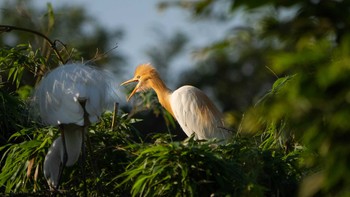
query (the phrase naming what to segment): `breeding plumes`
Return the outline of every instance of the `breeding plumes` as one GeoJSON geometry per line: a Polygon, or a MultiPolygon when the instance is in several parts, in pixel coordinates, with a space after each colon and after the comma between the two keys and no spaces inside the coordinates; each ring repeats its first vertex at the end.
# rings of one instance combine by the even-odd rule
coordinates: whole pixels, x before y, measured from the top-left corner
{"type": "Polygon", "coordinates": [[[159,102],[179,123],[179,124],[188,137],[194,134],[195,139],[200,140],[206,140],[215,138],[221,140],[226,140],[231,136],[231,132],[224,128],[223,118],[221,113],[207,96],[202,91],[195,87],[187,85],[179,88],[173,92],[168,88],[166,86],[160,77],[156,69],[149,64],[142,64],[137,67],[133,78],[120,84],[123,85],[133,82],[138,82],[136,86],[128,98],[128,100],[137,92],[152,89],[156,92],[159,102]]]}
{"type": "Polygon", "coordinates": [[[34,101],[44,124],[57,126],[58,125],[61,131],[61,136],[54,141],[45,158],[44,165],[44,175],[48,182],[50,187],[57,189],[60,181],[60,177],[65,166],[72,166],[78,160],[84,140],[84,134],[90,123],[94,123],[98,121],[101,114],[108,109],[112,109],[114,104],[117,100],[117,84],[112,74],[104,70],[81,64],[71,64],[61,66],[53,70],[46,75],[35,90],[34,101]]]}

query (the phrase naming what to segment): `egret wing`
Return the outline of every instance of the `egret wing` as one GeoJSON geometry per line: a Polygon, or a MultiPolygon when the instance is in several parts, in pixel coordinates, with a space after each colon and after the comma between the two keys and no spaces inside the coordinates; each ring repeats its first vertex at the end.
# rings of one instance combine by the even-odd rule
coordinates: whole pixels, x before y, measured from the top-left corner
{"type": "Polygon", "coordinates": [[[200,90],[192,86],[184,86],[173,92],[170,99],[170,103],[175,117],[186,134],[190,137],[194,132],[195,136],[195,139],[201,140],[202,139],[210,139],[215,138],[220,139],[224,139],[228,138],[228,134],[226,130],[222,129],[224,126],[221,112],[217,109],[210,99],[200,90]]]}

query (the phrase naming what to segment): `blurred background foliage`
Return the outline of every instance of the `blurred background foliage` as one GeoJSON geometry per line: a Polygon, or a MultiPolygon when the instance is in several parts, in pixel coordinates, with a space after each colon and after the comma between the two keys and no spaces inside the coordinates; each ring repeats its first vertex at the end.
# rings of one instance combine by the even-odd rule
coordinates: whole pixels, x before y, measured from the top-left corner
{"type": "MultiPolygon", "coordinates": [[[[124,106],[118,116],[118,127],[113,129],[109,126],[111,114],[107,114],[100,123],[92,126],[89,133],[92,149],[89,154],[87,181],[90,195],[164,195],[177,196],[220,195],[243,196],[350,196],[350,190],[350,131],[350,91],[348,79],[350,75],[350,2],[345,0],[333,1],[298,0],[286,1],[199,0],[195,1],[161,1],[158,5],[161,10],[180,8],[192,13],[193,20],[228,23],[236,17],[241,17],[243,26],[233,26],[224,37],[204,47],[194,49],[192,67],[184,72],[176,82],[176,86],[191,84],[200,88],[210,95],[224,112],[227,124],[237,132],[228,145],[217,145],[213,142],[198,143],[190,139],[183,141],[182,131],[154,99],[154,93],[142,94],[132,109],[124,106]]],[[[48,44],[39,37],[25,32],[13,31],[0,34],[1,51],[0,62],[1,156],[0,192],[16,194],[26,193],[49,194],[42,173],[42,162],[48,147],[57,135],[54,128],[44,127],[30,118],[28,97],[31,90],[46,71],[58,66],[60,62],[48,44]]],[[[1,23],[19,26],[39,31],[52,38],[59,38],[58,49],[64,60],[77,61],[88,59],[97,60],[89,63],[100,65],[113,63],[116,75],[120,76],[124,70],[119,65],[128,61],[118,53],[102,54],[113,47],[110,40],[122,39],[122,30],[106,30],[93,20],[83,8],[77,7],[52,8],[49,3],[46,10],[37,10],[26,1],[4,1],[0,18],[1,23]]],[[[146,52],[163,76],[169,75],[170,62],[179,57],[190,37],[176,31],[173,36],[166,37],[146,52]]],[[[65,172],[63,188],[75,195],[81,195],[82,185],[79,167],[76,165],[65,172]]]]}

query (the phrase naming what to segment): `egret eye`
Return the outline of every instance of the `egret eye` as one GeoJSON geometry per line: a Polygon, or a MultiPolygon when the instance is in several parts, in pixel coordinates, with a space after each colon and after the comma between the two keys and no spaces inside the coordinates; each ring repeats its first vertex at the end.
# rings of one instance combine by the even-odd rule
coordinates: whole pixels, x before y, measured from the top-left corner
{"type": "Polygon", "coordinates": [[[135,78],[140,79],[141,76],[139,75],[135,78]]]}

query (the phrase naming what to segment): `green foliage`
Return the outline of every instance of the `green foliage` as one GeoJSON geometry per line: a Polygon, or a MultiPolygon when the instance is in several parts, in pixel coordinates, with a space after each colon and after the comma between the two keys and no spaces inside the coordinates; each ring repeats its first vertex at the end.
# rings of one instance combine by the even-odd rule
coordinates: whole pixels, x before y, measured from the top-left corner
{"type": "MultiPolygon", "coordinates": [[[[58,134],[57,129],[44,127],[31,123],[33,117],[29,116],[28,109],[30,108],[29,97],[34,86],[47,71],[63,62],[61,58],[65,60],[72,60],[81,59],[76,49],[62,44],[60,41],[48,42],[41,36],[53,35],[60,28],[60,38],[69,38],[73,36],[63,36],[62,29],[68,28],[66,24],[59,21],[69,21],[73,27],[67,35],[79,34],[79,38],[87,39],[75,39],[77,45],[83,42],[81,52],[85,47],[89,48],[89,53],[95,55],[94,61],[100,58],[100,54],[90,50],[99,48],[103,51],[109,48],[107,38],[117,37],[121,34],[110,33],[100,28],[98,31],[82,37],[82,33],[73,33],[79,30],[76,26],[84,23],[89,18],[82,9],[75,9],[73,13],[83,16],[74,21],[62,19],[56,20],[52,6],[48,3],[48,9],[42,18],[35,15],[43,12],[33,8],[28,1],[8,1],[1,2],[2,10],[0,17],[2,24],[10,24],[19,28],[9,29],[2,25],[0,29],[1,33],[0,42],[2,46],[0,50],[0,135],[0,152],[1,157],[0,166],[1,170],[0,177],[0,195],[18,195],[22,194],[49,195],[48,188],[42,172],[43,161],[49,147],[58,134]],[[20,14],[14,14],[19,10],[33,15],[24,17],[20,14]],[[42,27],[44,33],[38,32],[42,27]],[[16,40],[19,44],[12,42],[16,40]],[[43,21],[36,20],[39,18],[43,21]]],[[[112,175],[111,160],[101,160],[100,165],[110,166],[109,169],[97,166],[104,171],[95,172],[92,163],[94,154],[106,156],[114,153],[123,154],[114,149],[116,145],[130,142],[132,136],[126,132],[133,133],[134,129],[130,126],[129,122],[135,121],[124,115],[117,118],[119,123],[113,131],[102,133],[92,134],[98,141],[91,140],[92,144],[99,148],[88,151],[93,155],[88,165],[91,178],[87,181],[93,186],[89,192],[96,195],[104,192],[103,188],[98,191],[97,186],[106,184],[107,177],[112,175]],[[109,142],[100,144],[102,140],[109,142]]],[[[81,174],[73,179],[69,177],[81,173],[76,166],[67,171],[63,178],[67,178],[63,184],[65,188],[72,188],[72,194],[79,195],[82,190],[81,174]]],[[[98,130],[111,130],[110,121],[104,121],[105,125],[98,130]]],[[[110,55],[109,58],[103,58],[104,61],[112,59],[121,61],[123,57],[110,55]]],[[[71,14],[72,8],[64,8],[64,13],[71,14]]],[[[111,157],[115,162],[124,160],[117,157],[111,157]]],[[[91,24],[93,28],[98,24],[91,24]]],[[[105,120],[111,117],[106,115],[105,120]]],[[[121,170],[124,168],[116,168],[121,170]]]]}
{"type": "Polygon", "coordinates": [[[126,194],[127,191],[114,189],[113,185],[107,184],[116,176],[124,172],[125,166],[130,162],[133,157],[124,147],[139,142],[138,131],[133,128],[132,124],[137,120],[128,118],[126,113],[117,117],[117,126],[111,130],[112,113],[105,113],[100,123],[91,126],[87,135],[86,146],[87,160],[84,164],[80,162],[70,168],[66,168],[62,178],[63,182],[61,187],[69,191],[66,195],[83,195],[83,178],[81,165],[85,165],[85,173],[88,191],[89,196],[109,196],[117,194],[126,194]]]}
{"type": "MultiPolygon", "coordinates": [[[[65,170],[62,179],[62,186],[63,190],[67,189],[69,191],[64,195],[82,195],[83,187],[81,165],[85,165],[88,190],[89,195],[95,196],[108,195],[126,192],[122,190],[115,190],[112,186],[107,184],[115,176],[123,172],[126,165],[133,157],[121,146],[127,146],[140,140],[137,136],[137,131],[130,126],[136,120],[132,119],[128,119],[126,114],[117,117],[117,125],[113,130],[111,127],[112,113],[106,113],[100,123],[91,126],[88,134],[87,147],[87,160],[85,164],[81,163],[65,170]]],[[[54,128],[49,127],[41,128],[35,128],[34,126],[30,128],[24,128],[13,134],[6,145],[0,147],[0,151],[4,152],[0,162],[1,166],[0,181],[0,192],[7,194],[12,193],[17,194],[21,193],[34,194],[43,194],[48,195],[48,188],[42,172],[44,159],[46,154],[54,139],[58,136],[59,132],[54,128]]]]}
{"type": "Polygon", "coordinates": [[[192,137],[183,142],[160,142],[158,141],[154,144],[145,144],[135,150],[135,147],[129,147],[134,150],[137,157],[127,166],[126,171],[117,177],[116,188],[124,188],[131,191],[132,196],[196,196],[200,195],[207,196],[214,195],[225,196],[276,196],[280,194],[283,196],[294,196],[300,175],[296,163],[297,155],[291,155],[285,156],[276,150],[263,150],[258,147],[248,139],[236,137],[231,143],[224,145],[219,145],[215,142],[195,142],[192,137]]]}
{"type": "MultiPolygon", "coordinates": [[[[34,75],[38,74],[41,67],[40,65],[47,65],[45,58],[41,55],[40,50],[34,50],[30,44],[20,44],[14,47],[6,47],[0,48],[0,70],[2,75],[7,75],[7,79],[9,83],[15,84],[15,88],[18,89],[23,83],[23,74],[28,71],[34,75]]],[[[30,82],[28,79],[29,83],[33,83],[33,78],[30,82]]],[[[5,84],[5,81],[1,82],[5,84]]]]}
{"type": "Polygon", "coordinates": [[[8,134],[12,132],[10,131],[16,131],[18,128],[19,130],[18,125],[24,124],[23,120],[24,118],[24,103],[12,95],[10,95],[5,92],[0,88],[0,124],[1,131],[0,136],[1,138],[0,145],[3,145],[8,138],[11,136],[8,134]]]}
{"type": "MultiPolygon", "coordinates": [[[[183,77],[191,76],[189,83],[205,89],[214,94],[224,110],[236,117],[239,112],[245,112],[240,124],[234,123],[239,133],[228,144],[219,145],[214,142],[196,142],[191,138],[183,142],[173,142],[173,135],[155,135],[154,143],[145,143],[134,126],[138,120],[129,118],[140,109],[136,109],[130,114],[121,113],[117,118],[118,125],[111,130],[111,113],[105,114],[100,123],[91,126],[88,135],[87,146],[86,178],[89,196],[146,196],[197,196],[201,195],[242,196],[348,196],[350,192],[349,164],[350,150],[348,141],[350,126],[349,97],[350,45],[349,16],[347,12],[350,6],[348,1],[269,1],[261,2],[251,1],[217,1],[204,0],[193,2],[178,3],[203,20],[214,18],[221,21],[229,21],[235,13],[243,11],[249,16],[246,27],[231,31],[222,39],[202,49],[196,54],[199,59],[196,69],[183,77]],[[221,2],[226,4],[224,12],[217,12],[221,2]],[[256,102],[266,89],[272,89],[256,102]],[[282,17],[286,10],[291,16],[282,17]]],[[[27,95],[31,88],[49,68],[57,66],[58,59],[49,46],[36,41],[28,43],[34,37],[22,36],[16,33],[14,37],[22,44],[0,48],[1,83],[0,94],[1,157],[0,190],[1,194],[40,194],[49,195],[42,171],[43,160],[49,146],[58,134],[56,129],[26,122],[27,95]]],[[[88,35],[83,32],[82,23],[89,18],[79,7],[63,15],[71,20],[56,20],[53,7],[49,6],[44,18],[46,34],[58,35],[57,30],[64,31],[70,45],[75,46],[80,50],[61,48],[64,59],[77,59],[95,54],[91,49],[106,48],[109,40],[120,34],[110,34],[98,26],[96,34],[88,35]]],[[[78,164],[64,170],[62,188],[68,191],[63,195],[83,195],[82,171],[78,164]]],[[[147,53],[153,57],[158,57],[157,62],[166,62],[180,54],[186,41],[186,36],[180,34],[163,43],[174,43],[174,47],[147,53]]],[[[155,96],[151,94],[141,94],[142,100],[141,104],[166,120],[168,131],[176,125],[173,118],[155,103],[155,96]]],[[[23,24],[18,18],[2,17],[14,25],[23,24]]],[[[5,16],[14,6],[8,6],[1,14],[5,16]]],[[[160,122],[151,122],[153,130],[160,122]]],[[[31,27],[39,26],[30,22],[31,27]]],[[[143,135],[147,128],[141,129],[143,135]]]]}
{"type": "MultiPolygon", "coordinates": [[[[33,48],[41,49],[41,54],[50,65],[45,65],[51,68],[57,67],[57,57],[52,57],[58,55],[51,49],[54,45],[57,49],[64,62],[71,61],[98,62],[99,65],[110,63],[117,65],[120,63],[125,63],[124,57],[119,53],[109,53],[106,56],[105,52],[116,46],[115,43],[122,39],[123,33],[120,29],[111,30],[107,30],[103,27],[83,8],[79,6],[64,6],[53,8],[49,2],[46,9],[41,9],[33,5],[32,1],[13,0],[7,0],[0,3],[0,5],[3,11],[0,14],[1,23],[28,29],[39,32],[53,40],[51,47],[43,38],[33,34],[14,30],[1,34],[0,42],[3,46],[8,45],[12,46],[18,43],[30,43],[33,48]],[[86,31],[86,27],[91,28],[91,31],[86,31]]],[[[41,68],[43,75],[48,69],[41,68]]],[[[122,67],[118,69],[114,69],[114,72],[120,72],[122,67]]]]}
{"type": "Polygon", "coordinates": [[[1,147],[0,146],[0,151],[5,151],[0,161],[2,167],[0,175],[0,183],[1,189],[6,193],[15,192],[13,193],[22,192],[29,192],[29,193],[42,190],[44,179],[41,175],[42,168],[42,164],[48,148],[52,142],[52,134],[58,132],[51,128],[36,129],[28,128],[23,128],[23,129],[13,134],[9,139],[9,143],[1,147]]]}
{"type": "Polygon", "coordinates": [[[277,79],[268,93],[256,105],[248,104],[239,128],[239,132],[243,133],[248,132],[262,137],[264,141],[260,146],[265,149],[283,147],[288,152],[306,146],[307,154],[302,157],[302,164],[307,175],[301,185],[299,196],[348,196],[350,192],[349,164],[350,152],[348,141],[350,127],[348,121],[350,117],[349,104],[349,43],[350,30],[348,10],[350,6],[350,1],[273,1],[217,1],[204,0],[193,2],[188,1],[172,3],[187,9],[197,18],[205,20],[210,19],[229,22],[243,14],[246,18],[240,27],[229,33],[217,42],[204,48],[203,52],[205,58],[191,75],[198,74],[197,82],[213,92],[218,100],[223,103],[224,109],[234,110],[243,105],[240,99],[254,101],[251,96],[245,96],[246,92],[257,94],[256,86],[260,84],[268,84],[271,77],[260,77],[263,72],[271,72],[277,79]],[[248,76],[248,82],[244,80],[244,70],[247,65],[254,69],[252,74],[248,76]],[[239,43],[235,40],[241,35],[245,35],[239,43]],[[220,17],[220,13],[226,13],[224,17],[220,17]],[[253,89],[249,85],[255,82],[253,89]],[[230,104],[235,102],[238,106],[230,104]],[[245,41],[249,44],[241,44],[245,41]],[[235,86],[244,88],[240,89],[235,86]]]}
{"type": "Polygon", "coordinates": [[[350,180],[348,175],[350,172],[348,168],[349,162],[346,158],[350,157],[349,145],[346,139],[348,139],[350,127],[348,120],[350,117],[348,97],[347,95],[350,90],[347,78],[350,70],[349,63],[349,39],[345,38],[338,47],[334,48],[328,40],[320,40],[318,43],[308,39],[302,39],[298,44],[299,47],[294,51],[290,52],[282,52],[271,56],[272,69],[278,74],[285,73],[294,73],[296,74],[278,79],[273,86],[272,90],[263,98],[257,106],[247,113],[243,125],[243,130],[257,131],[258,130],[269,133],[269,127],[274,126],[275,137],[281,135],[286,144],[291,142],[296,147],[296,140],[303,144],[312,154],[307,154],[304,163],[304,167],[315,169],[310,171],[309,175],[301,185],[300,195],[307,196],[316,194],[323,195],[330,194],[340,196],[347,196],[350,189],[349,186],[350,180]],[[308,188],[313,181],[313,189],[308,188]]]}
{"type": "MultiPolygon", "coordinates": [[[[292,61],[288,61],[291,67],[286,66],[282,71],[294,72],[298,73],[292,83],[289,83],[279,95],[271,101],[269,107],[274,108],[279,106],[283,106],[286,113],[279,114],[273,114],[274,118],[281,118],[282,115],[287,117],[295,132],[309,148],[319,154],[319,157],[314,158],[311,165],[321,165],[323,170],[324,181],[318,185],[319,190],[326,193],[330,192],[339,195],[345,195],[350,189],[350,179],[347,177],[350,172],[348,168],[349,162],[346,158],[350,157],[349,145],[345,139],[348,139],[350,127],[348,120],[350,116],[348,96],[347,95],[349,91],[348,73],[350,73],[349,60],[349,39],[344,39],[338,48],[331,47],[330,43],[326,41],[314,42],[306,42],[304,47],[302,47],[292,54],[284,53],[294,57],[292,61]],[[307,54],[307,56],[297,56],[302,53],[307,54]]],[[[280,58],[277,57],[273,62],[274,67],[281,67],[280,58]]]]}

